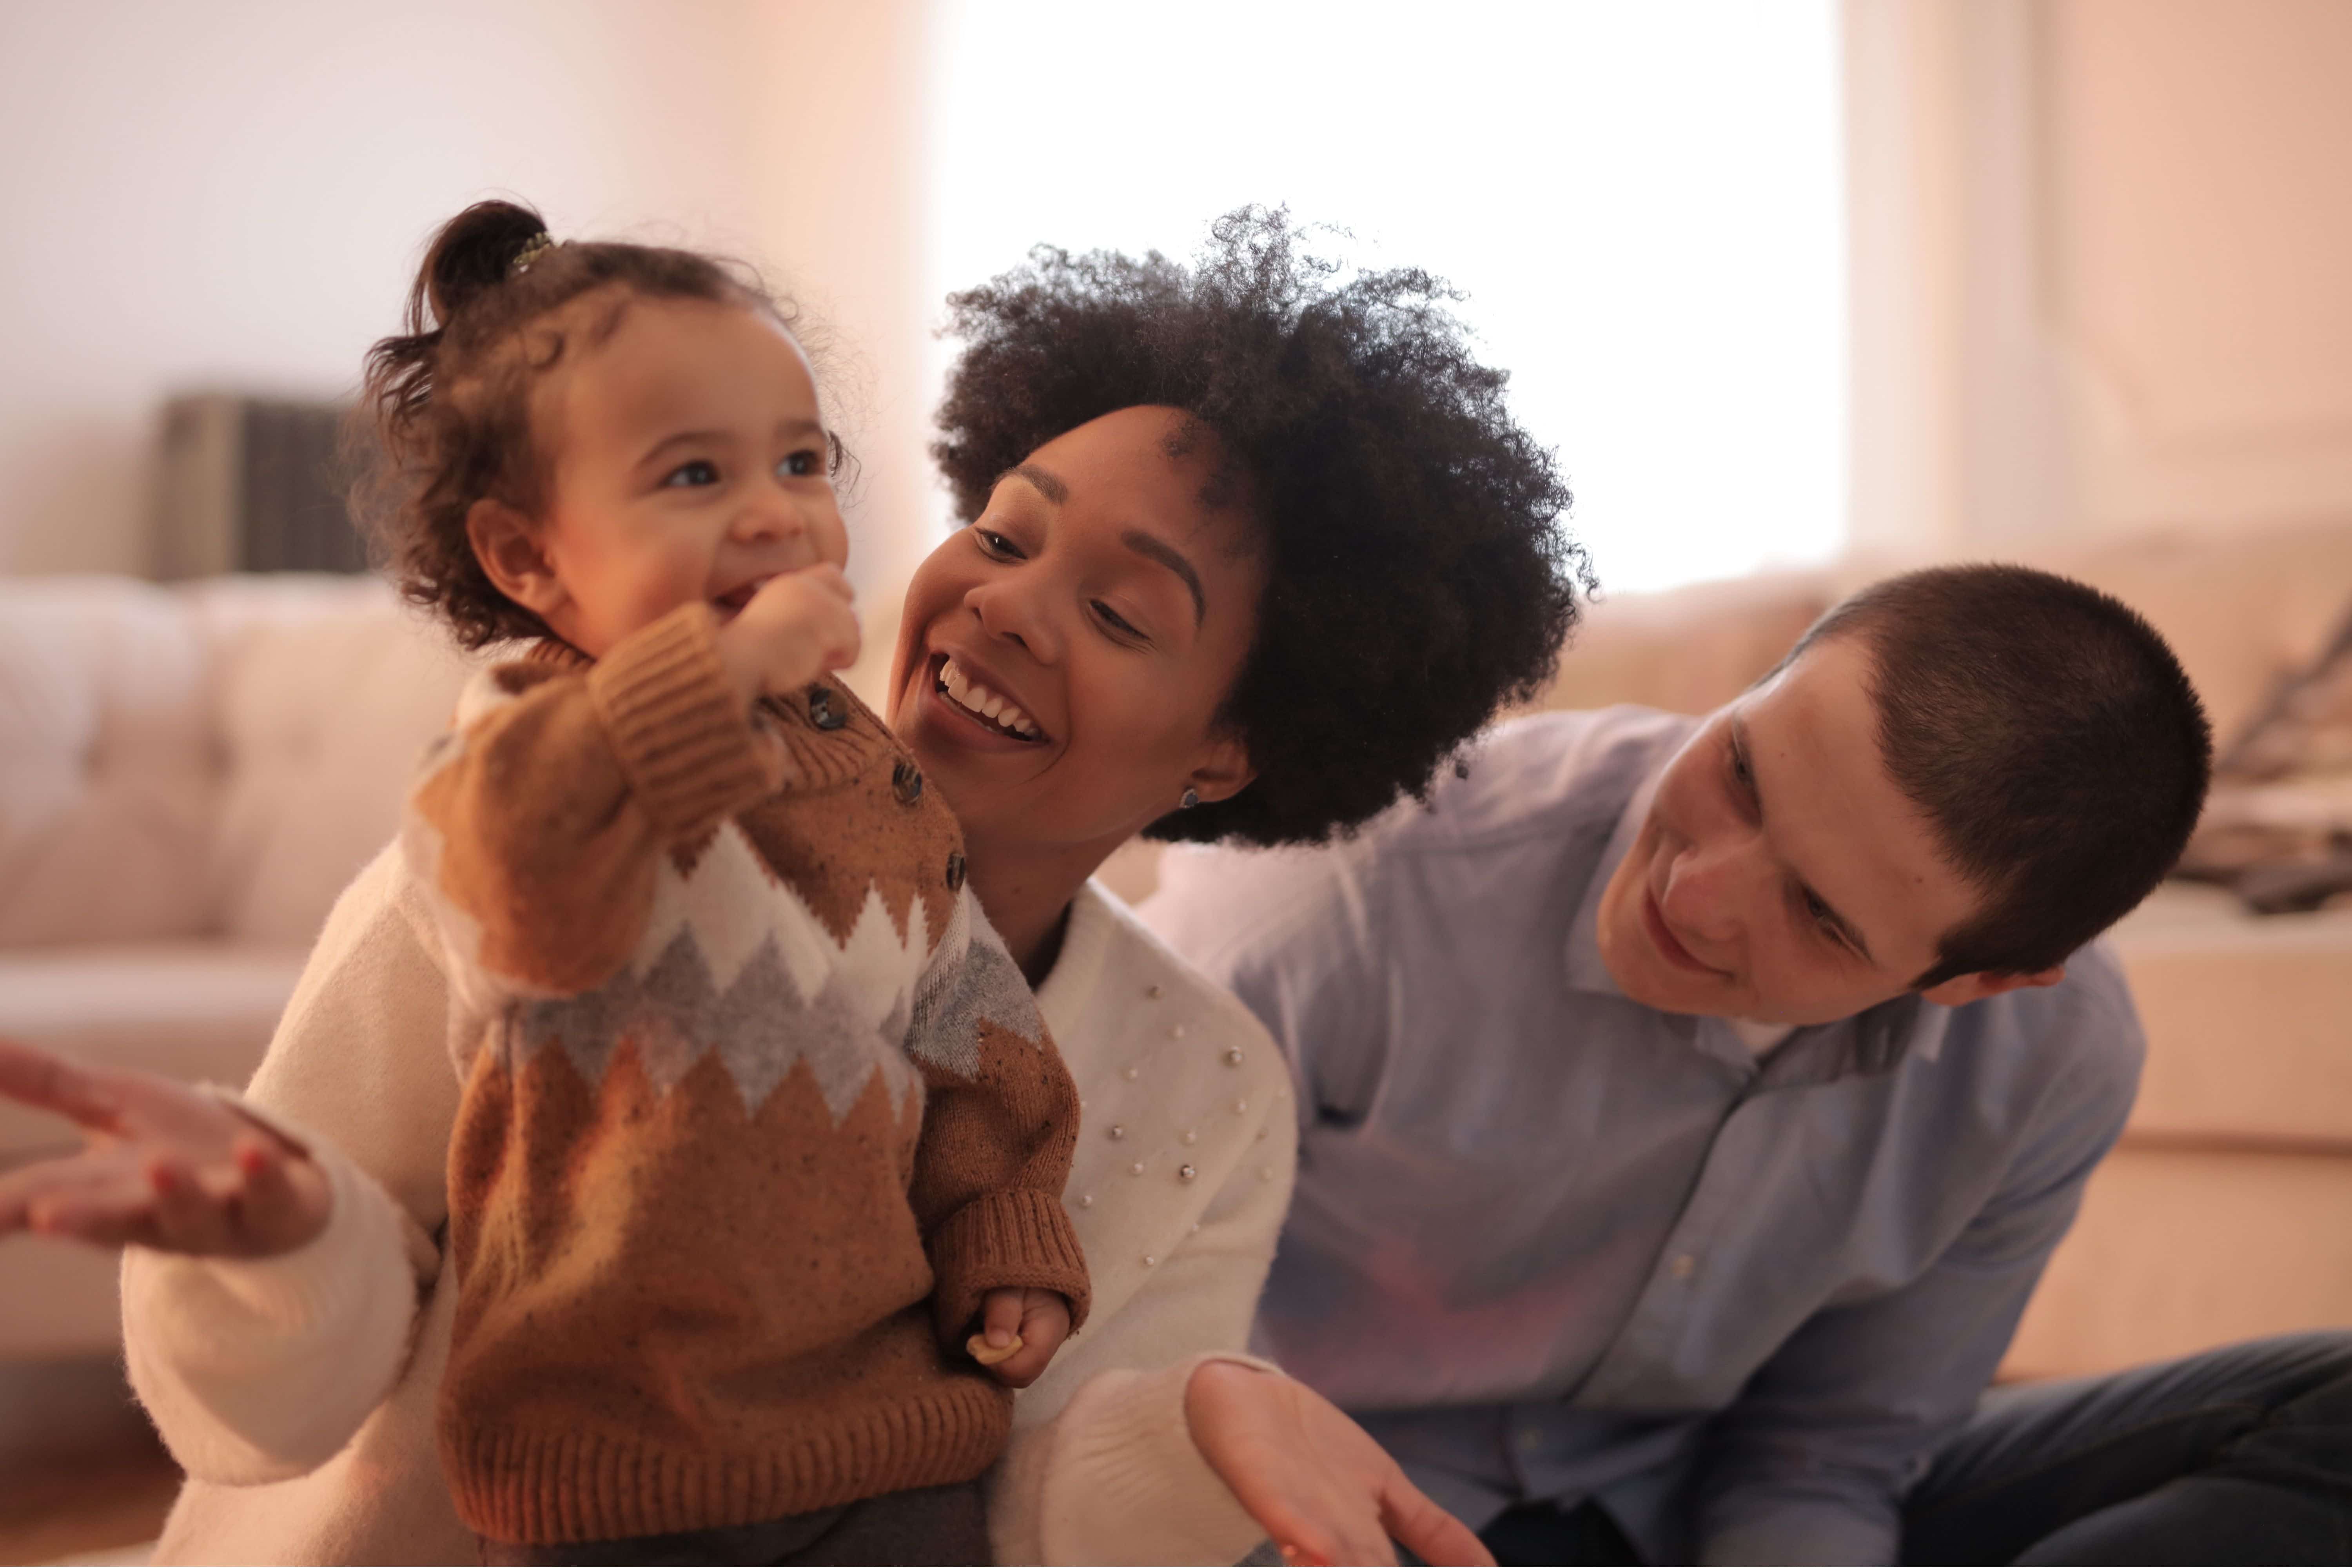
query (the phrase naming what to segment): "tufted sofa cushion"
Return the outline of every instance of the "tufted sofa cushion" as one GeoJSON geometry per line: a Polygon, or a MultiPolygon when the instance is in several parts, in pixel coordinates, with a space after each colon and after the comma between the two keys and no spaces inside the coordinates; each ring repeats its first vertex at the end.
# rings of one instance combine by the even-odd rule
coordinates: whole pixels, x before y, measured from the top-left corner
{"type": "Polygon", "coordinates": [[[294,576],[216,579],[169,588],[117,577],[0,579],[0,948],[202,938],[299,946],[310,942],[337,891],[390,835],[415,753],[446,720],[466,668],[434,628],[400,608],[373,579],[294,576]]]}
{"type": "Polygon", "coordinates": [[[207,869],[219,772],[207,711],[208,662],[202,632],[182,599],[163,590],[119,578],[64,577],[0,583],[0,947],[195,934],[209,926],[216,905],[207,869]]]}
{"type": "Polygon", "coordinates": [[[191,591],[192,610],[207,628],[214,669],[213,718],[222,763],[209,861],[217,931],[234,942],[308,946],[337,895],[392,835],[420,752],[447,722],[467,668],[437,628],[398,605],[372,580],[221,578],[191,591]]]}

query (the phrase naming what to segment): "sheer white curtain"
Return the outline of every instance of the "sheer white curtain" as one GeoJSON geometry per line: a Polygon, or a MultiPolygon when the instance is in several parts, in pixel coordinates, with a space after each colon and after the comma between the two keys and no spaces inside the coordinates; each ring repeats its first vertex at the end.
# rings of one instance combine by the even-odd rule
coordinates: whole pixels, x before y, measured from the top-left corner
{"type": "Polygon", "coordinates": [[[1488,362],[1511,371],[1515,412],[1561,459],[1578,496],[1575,523],[1609,589],[1643,589],[1828,557],[1846,536],[1846,258],[1836,0],[1575,0],[1556,4],[1107,4],[1102,0],[941,0],[934,16],[929,157],[931,298],[1013,265],[1033,243],[1190,254],[1212,216],[1245,202],[1287,205],[1297,217],[1350,229],[1358,260],[1424,266],[1462,288],[1488,362]]]}

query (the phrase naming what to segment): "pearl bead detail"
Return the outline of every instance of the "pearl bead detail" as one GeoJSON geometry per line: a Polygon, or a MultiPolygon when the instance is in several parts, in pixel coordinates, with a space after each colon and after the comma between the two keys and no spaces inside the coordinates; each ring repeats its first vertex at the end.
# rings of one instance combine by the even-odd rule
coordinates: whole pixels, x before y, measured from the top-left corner
{"type": "Polygon", "coordinates": [[[1154,1255],[1146,1254],[1141,1257],[1141,1264],[1146,1268],[1155,1268],[1158,1260],[1154,1255]]]}
{"type": "Polygon", "coordinates": [[[1226,1049],[1223,1058],[1228,1066],[1237,1068],[1243,1065],[1245,1058],[1244,1053],[1238,1046],[1226,1049]]]}
{"type": "Polygon", "coordinates": [[[1114,1142],[1122,1141],[1126,1135],[1126,1130],[1122,1124],[1112,1124],[1108,1131],[1108,1137],[1114,1142]]]}
{"type": "Polygon", "coordinates": [[[1133,1066],[1129,1066],[1123,1069],[1123,1076],[1129,1082],[1136,1081],[1139,1077],[1139,1068],[1133,1066]]]}
{"type": "Polygon", "coordinates": [[[1095,1200],[1092,1194],[1081,1194],[1078,1205],[1082,1208],[1090,1208],[1094,1204],[1095,1200]]]}
{"type": "Polygon", "coordinates": [[[1179,1167],[1178,1173],[1179,1179],[1183,1182],[1190,1183],[1196,1179],[1198,1173],[1194,1165],[1187,1163],[1179,1167]]]}
{"type": "Polygon", "coordinates": [[[1144,1173],[1145,1166],[1140,1161],[1130,1163],[1129,1170],[1130,1175],[1139,1177],[1144,1173]]]}
{"type": "Polygon", "coordinates": [[[1198,1142],[1198,1133],[1196,1130],[1187,1130],[1181,1136],[1181,1142],[1184,1144],[1189,1146],[1198,1142]]]}
{"type": "Polygon", "coordinates": [[[1236,1114],[1246,1114],[1248,1108],[1248,1101],[1244,1099],[1234,1101],[1234,1110],[1236,1114]]]}

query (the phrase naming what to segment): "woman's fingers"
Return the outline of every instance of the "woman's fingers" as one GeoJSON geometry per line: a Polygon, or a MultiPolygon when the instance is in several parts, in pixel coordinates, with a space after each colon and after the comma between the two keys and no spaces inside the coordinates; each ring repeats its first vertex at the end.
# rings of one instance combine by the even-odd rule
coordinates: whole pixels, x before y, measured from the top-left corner
{"type": "Polygon", "coordinates": [[[149,1234],[137,1237],[142,1243],[160,1249],[200,1256],[215,1255],[227,1249],[232,1226],[227,1200],[204,1181],[200,1173],[184,1162],[165,1156],[150,1160],[146,1175],[155,1198],[152,1222],[149,1234]]]}
{"type": "Polygon", "coordinates": [[[27,1196],[25,1205],[26,1228],[40,1235],[79,1240],[100,1246],[120,1246],[152,1217],[155,1199],[144,1173],[119,1160],[90,1160],[72,1162],[78,1168],[27,1196]]]}
{"type": "Polygon", "coordinates": [[[63,1115],[91,1130],[107,1133],[116,1130],[121,1111],[120,1101],[104,1075],[93,1073],[55,1054],[0,1037],[0,1096],[63,1115]]]}
{"type": "Polygon", "coordinates": [[[282,1152],[248,1135],[239,1139],[233,1154],[243,1183],[230,1212],[240,1249],[265,1256],[289,1250],[308,1241],[324,1226],[324,1188],[310,1163],[289,1161],[282,1152]]]}

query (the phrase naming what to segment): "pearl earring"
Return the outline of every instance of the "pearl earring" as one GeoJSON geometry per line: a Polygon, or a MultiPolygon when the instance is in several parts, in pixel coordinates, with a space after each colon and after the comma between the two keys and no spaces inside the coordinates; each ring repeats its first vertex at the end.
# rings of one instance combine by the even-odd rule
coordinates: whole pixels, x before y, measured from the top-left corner
{"type": "Polygon", "coordinates": [[[1179,804],[1181,809],[1188,809],[1195,807],[1200,804],[1200,796],[1195,789],[1188,786],[1183,792],[1179,804]]]}

